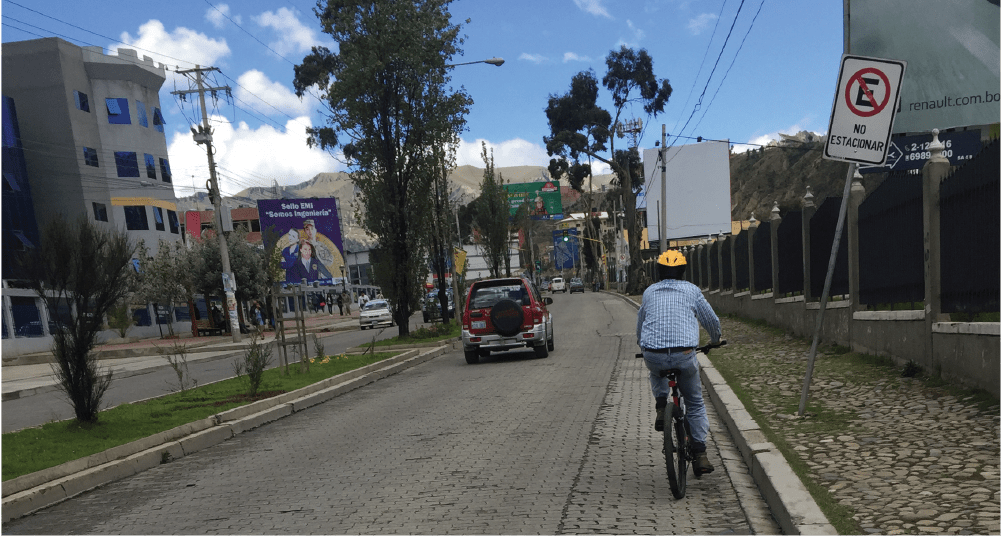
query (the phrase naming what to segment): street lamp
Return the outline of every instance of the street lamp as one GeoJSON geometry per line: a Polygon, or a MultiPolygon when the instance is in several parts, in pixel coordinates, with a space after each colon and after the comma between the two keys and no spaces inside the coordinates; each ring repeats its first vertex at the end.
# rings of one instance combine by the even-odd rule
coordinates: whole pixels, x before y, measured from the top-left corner
{"type": "Polygon", "coordinates": [[[484,60],[466,62],[454,64],[449,64],[444,67],[453,67],[463,65],[467,65],[479,63],[484,63],[499,66],[503,65],[505,61],[504,59],[498,57],[495,57],[484,60]]]}
{"type": "Polygon", "coordinates": [[[344,292],[346,290],[345,277],[345,267],[344,265],[340,265],[340,270],[342,274],[342,286],[344,292]]]}

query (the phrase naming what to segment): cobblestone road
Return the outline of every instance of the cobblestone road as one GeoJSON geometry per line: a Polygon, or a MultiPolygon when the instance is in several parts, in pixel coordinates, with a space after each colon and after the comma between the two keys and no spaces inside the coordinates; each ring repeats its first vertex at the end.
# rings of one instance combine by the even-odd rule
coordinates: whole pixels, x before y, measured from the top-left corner
{"type": "Polygon", "coordinates": [[[556,351],[543,360],[522,351],[495,355],[474,366],[466,365],[461,353],[448,354],[318,406],[238,436],[219,445],[103,487],[4,526],[4,533],[194,534],[752,534],[751,518],[761,525],[764,506],[711,405],[709,453],[717,472],[690,482],[686,499],[673,501],[667,484],[658,438],[652,428],[653,406],[642,361],[635,358],[635,310],[616,297],[588,293],[555,299],[556,351]]]}

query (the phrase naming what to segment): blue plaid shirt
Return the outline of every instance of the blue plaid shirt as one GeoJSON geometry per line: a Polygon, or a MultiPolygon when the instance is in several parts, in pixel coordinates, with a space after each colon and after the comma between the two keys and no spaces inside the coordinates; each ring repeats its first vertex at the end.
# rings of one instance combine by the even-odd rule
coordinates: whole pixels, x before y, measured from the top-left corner
{"type": "Polygon", "coordinates": [[[699,345],[699,324],[707,330],[712,342],[719,342],[721,335],[720,321],[698,287],[688,281],[665,279],[648,287],[644,292],[637,322],[637,341],[639,346],[645,349],[659,349],[673,347],[695,347],[699,345]]]}

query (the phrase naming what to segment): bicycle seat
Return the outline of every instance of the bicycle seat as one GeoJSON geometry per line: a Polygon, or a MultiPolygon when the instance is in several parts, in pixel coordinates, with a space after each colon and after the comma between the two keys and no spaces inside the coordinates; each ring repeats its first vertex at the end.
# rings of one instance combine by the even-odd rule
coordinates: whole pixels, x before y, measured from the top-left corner
{"type": "Polygon", "coordinates": [[[672,368],[670,369],[665,369],[659,370],[659,377],[664,378],[671,376],[678,376],[681,374],[681,370],[677,368],[672,368]]]}

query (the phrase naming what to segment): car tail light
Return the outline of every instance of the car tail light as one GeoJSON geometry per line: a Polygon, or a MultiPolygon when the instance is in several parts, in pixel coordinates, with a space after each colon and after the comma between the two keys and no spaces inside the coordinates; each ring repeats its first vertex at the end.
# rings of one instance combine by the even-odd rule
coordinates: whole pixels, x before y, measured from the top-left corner
{"type": "Polygon", "coordinates": [[[535,335],[533,333],[529,332],[525,333],[523,335],[524,338],[531,338],[535,335]]]}
{"type": "Polygon", "coordinates": [[[470,340],[471,343],[477,343],[481,341],[481,338],[479,337],[471,337],[470,340]]]}

